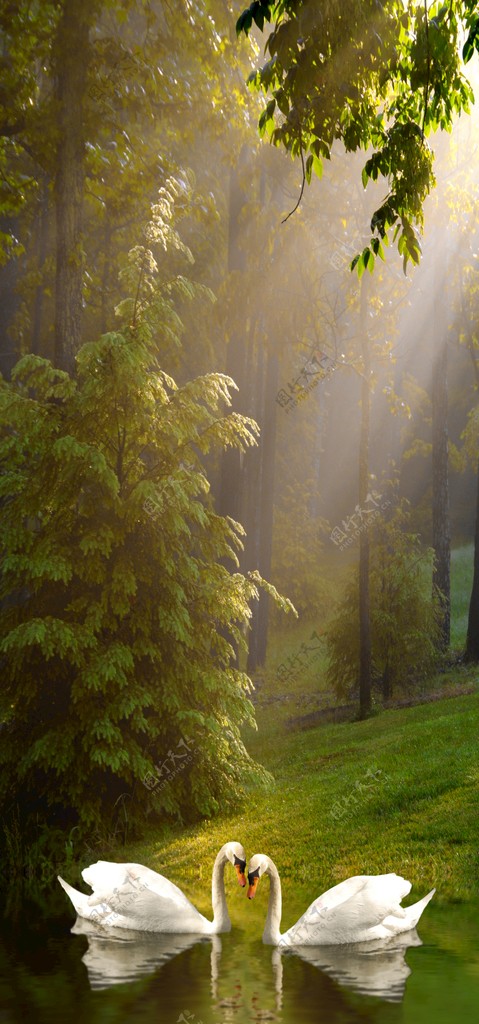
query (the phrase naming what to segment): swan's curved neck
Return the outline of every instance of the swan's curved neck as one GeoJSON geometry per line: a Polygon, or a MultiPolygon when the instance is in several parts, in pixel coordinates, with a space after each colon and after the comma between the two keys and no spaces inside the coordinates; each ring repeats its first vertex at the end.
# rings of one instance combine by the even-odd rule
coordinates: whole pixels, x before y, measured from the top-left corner
{"type": "Polygon", "coordinates": [[[214,862],[212,877],[212,892],[213,924],[216,932],[230,930],[231,924],[226,901],[224,879],[224,869],[228,859],[223,847],[219,852],[214,862]]]}
{"type": "Polygon", "coordinates": [[[270,889],[267,916],[263,936],[263,943],[278,945],[280,938],[280,927],[282,911],[282,905],[281,886],[279,874],[273,862],[271,860],[266,872],[270,878],[270,889]]]}

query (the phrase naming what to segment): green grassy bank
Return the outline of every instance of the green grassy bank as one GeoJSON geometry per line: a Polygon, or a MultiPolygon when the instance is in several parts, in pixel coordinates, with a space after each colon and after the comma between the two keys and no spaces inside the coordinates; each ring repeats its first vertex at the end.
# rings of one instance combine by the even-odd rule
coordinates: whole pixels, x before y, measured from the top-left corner
{"type": "MultiPolygon", "coordinates": [[[[321,661],[292,685],[287,701],[267,702],[285,690],[274,669],[289,648],[293,652],[313,627],[300,624],[282,637],[282,647],[272,649],[259,693],[258,732],[247,739],[249,749],[271,772],[275,780],[268,791],[254,792],[232,813],[187,829],[153,829],[143,841],[106,852],[107,859],[145,863],[177,883],[207,916],[211,909],[209,882],[213,861],[219,847],[230,838],[243,843],[248,857],[257,852],[268,853],[278,865],[286,894],[283,924],[288,927],[317,894],[353,874],[395,871],[411,880],[415,899],[436,886],[438,904],[454,901],[468,901],[477,890],[479,866],[478,766],[479,704],[478,669],[459,666],[431,681],[432,690],[450,687],[473,689],[472,693],[405,708],[386,710],[364,722],[346,722],[293,731],[285,728],[284,719],[298,712],[321,688],[321,661]]],[[[465,594],[468,587],[464,550],[455,556],[453,583],[453,611],[458,647],[465,637],[465,594]]],[[[241,927],[245,914],[258,918],[259,935],[268,885],[264,884],[260,899],[249,905],[231,877],[228,881],[233,920],[241,927]]]]}
{"type": "Polygon", "coordinates": [[[409,878],[418,897],[436,885],[438,901],[469,901],[478,884],[479,852],[477,737],[479,733],[479,693],[400,710],[391,710],[365,722],[326,726],[282,737],[264,760],[276,779],[268,793],[255,794],[235,813],[158,840],[154,829],[145,841],[115,851],[114,859],[147,863],[178,884],[205,914],[211,908],[208,881],[215,854],[222,843],[232,838],[243,843],[249,856],[256,852],[267,852],[277,863],[287,892],[292,892],[285,913],[285,926],[293,922],[296,907],[304,909],[316,895],[342,879],[355,874],[395,871],[409,878]]]}

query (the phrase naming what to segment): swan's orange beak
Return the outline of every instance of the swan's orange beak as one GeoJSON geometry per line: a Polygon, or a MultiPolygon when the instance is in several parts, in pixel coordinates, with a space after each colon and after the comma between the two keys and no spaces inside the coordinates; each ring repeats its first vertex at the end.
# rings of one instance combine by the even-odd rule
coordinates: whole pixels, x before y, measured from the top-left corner
{"type": "Polygon", "coordinates": [[[256,875],[254,876],[248,875],[249,885],[247,895],[248,899],[253,899],[256,893],[256,889],[260,878],[256,875]]]}
{"type": "Polygon", "coordinates": [[[246,887],[246,882],[245,871],[246,865],[241,862],[239,862],[234,865],[237,875],[238,882],[242,887],[246,887]]]}

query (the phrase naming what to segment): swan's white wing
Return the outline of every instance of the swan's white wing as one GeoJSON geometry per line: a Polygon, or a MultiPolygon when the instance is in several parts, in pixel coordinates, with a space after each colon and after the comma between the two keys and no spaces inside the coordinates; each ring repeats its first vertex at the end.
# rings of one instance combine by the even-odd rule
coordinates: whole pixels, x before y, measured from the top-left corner
{"type": "Polygon", "coordinates": [[[388,933],[396,936],[409,931],[415,929],[424,910],[434,895],[436,890],[434,889],[423,898],[414,904],[406,908],[400,908],[404,910],[404,916],[402,920],[394,916],[385,918],[381,925],[386,929],[388,933]]]}
{"type": "Polygon", "coordinates": [[[81,917],[85,918],[89,918],[91,914],[91,909],[88,904],[89,896],[77,890],[76,890],[60,876],[56,876],[62,887],[69,897],[77,914],[81,917]]]}
{"type": "Polygon", "coordinates": [[[401,899],[410,892],[411,884],[393,873],[388,875],[368,876],[356,876],[333,887],[312,903],[296,924],[281,937],[281,945],[320,945],[366,941],[370,939],[390,936],[394,932],[385,926],[385,920],[398,923],[397,931],[403,931],[415,925],[408,923],[407,912],[400,905],[401,899]]]}
{"type": "Polygon", "coordinates": [[[94,894],[111,893],[116,888],[133,883],[139,885],[145,885],[162,895],[165,891],[165,885],[169,892],[175,892],[179,898],[187,899],[179,888],[163,876],[152,869],[136,863],[119,863],[103,861],[98,861],[81,871],[84,880],[92,889],[94,894]]]}
{"type": "Polygon", "coordinates": [[[177,886],[153,870],[137,864],[119,864],[100,861],[82,871],[83,878],[93,889],[93,895],[87,897],[73,889],[60,879],[78,914],[89,919],[99,926],[165,933],[200,934],[211,934],[213,924],[201,915],[177,886]]]}

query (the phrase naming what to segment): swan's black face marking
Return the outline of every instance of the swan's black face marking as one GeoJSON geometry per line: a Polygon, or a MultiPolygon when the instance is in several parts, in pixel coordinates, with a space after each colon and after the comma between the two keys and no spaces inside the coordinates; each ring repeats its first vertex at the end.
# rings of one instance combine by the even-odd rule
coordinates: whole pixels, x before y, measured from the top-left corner
{"type": "Polygon", "coordinates": [[[246,867],[246,860],[241,860],[234,854],[234,866],[236,871],[239,884],[243,887],[246,885],[245,871],[246,867]]]}
{"type": "Polygon", "coordinates": [[[256,889],[260,876],[260,869],[258,868],[252,872],[248,872],[248,880],[249,886],[247,895],[248,899],[252,899],[255,897],[256,889]]]}

